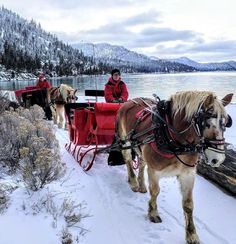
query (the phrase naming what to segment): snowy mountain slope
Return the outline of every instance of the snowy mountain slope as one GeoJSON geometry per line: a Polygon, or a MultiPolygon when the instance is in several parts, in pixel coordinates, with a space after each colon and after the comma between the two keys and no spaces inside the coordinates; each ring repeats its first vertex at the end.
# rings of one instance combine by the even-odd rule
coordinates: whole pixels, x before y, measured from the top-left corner
{"type": "Polygon", "coordinates": [[[182,64],[173,63],[162,60],[151,60],[146,56],[128,50],[123,47],[116,46],[114,47],[108,44],[88,44],[85,50],[76,48],[62,42],[55,36],[43,30],[39,24],[36,24],[32,19],[30,22],[9,10],[1,6],[0,11],[0,53],[3,57],[4,65],[8,68],[16,68],[21,69],[23,64],[23,68],[27,68],[32,69],[35,64],[35,69],[39,69],[41,63],[44,69],[54,71],[60,75],[70,75],[73,73],[105,73],[115,66],[120,68],[126,72],[168,72],[193,71],[193,68],[187,66],[182,64]],[[31,60],[21,61],[25,57],[31,60]],[[13,58],[11,58],[11,54],[13,54],[13,58]]]}
{"type": "Polygon", "coordinates": [[[223,62],[215,63],[199,63],[190,59],[186,57],[179,57],[181,58],[173,59],[168,60],[171,62],[183,63],[182,64],[188,65],[197,69],[197,70],[204,71],[235,71],[236,69],[236,62],[234,61],[223,62]]]}
{"type": "Polygon", "coordinates": [[[33,20],[29,21],[21,17],[15,13],[3,7],[0,7],[0,55],[6,68],[19,69],[31,68],[35,66],[35,70],[41,66],[46,70],[55,71],[60,75],[71,75],[73,70],[75,70],[80,73],[85,73],[94,69],[101,67],[105,70],[111,67],[103,67],[95,64],[92,58],[85,57],[82,52],[59,40],[56,36],[45,31],[41,28],[40,24],[36,24],[33,20]],[[26,56],[28,59],[24,60],[26,56]]]}
{"type": "Polygon", "coordinates": [[[81,43],[72,44],[73,47],[81,51],[87,56],[93,57],[97,60],[101,60],[108,63],[116,65],[123,65],[129,67],[130,65],[136,67],[145,71],[159,71],[163,72],[176,71],[193,71],[194,69],[188,65],[170,62],[166,60],[156,59],[156,60],[149,58],[149,57],[127,49],[122,46],[113,45],[106,43],[100,43],[96,44],[90,43],[85,43],[81,42],[81,43]]]}
{"type": "Polygon", "coordinates": [[[172,63],[172,65],[182,64],[188,66],[185,68],[189,69],[191,66],[191,70],[206,71],[232,71],[236,70],[236,62],[232,61],[219,63],[199,63],[185,57],[174,59],[170,59],[164,60],[157,57],[150,57],[131,51],[127,49],[122,46],[113,45],[106,43],[100,43],[96,44],[90,43],[84,43],[80,43],[72,44],[73,47],[78,49],[82,51],[86,56],[94,57],[99,60],[109,60],[109,62],[119,59],[121,61],[128,64],[152,66],[159,65],[167,65],[172,66],[168,63],[172,63]]]}

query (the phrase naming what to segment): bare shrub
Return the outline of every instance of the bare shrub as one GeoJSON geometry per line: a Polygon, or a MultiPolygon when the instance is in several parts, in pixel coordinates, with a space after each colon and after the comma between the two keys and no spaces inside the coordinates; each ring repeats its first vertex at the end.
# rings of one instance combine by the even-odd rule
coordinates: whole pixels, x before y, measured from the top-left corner
{"type": "Polygon", "coordinates": [[[44,115],[42,108],[37,105],[35,105],[29,109],[18,108],[16,111],[5,111],[0,118],[0,133],[2,136],[0,140],[0,163],[4,164],[9,167],[13,173],[17,168],[22,175],[22,178],[28,188],[34,191],[44,187],[48,183],[60,177],[64,173],[65,168],[60,159],[60,155],[58,142],[56,139],[52,126],[42,119],[44,115]]]}
{"type": "Polygon", "coordinates": [[[39,151],[35,152],[34,147],[32,151],[30,149],[32,148],[23,148],[21,150],[22,160],[22,164],[21,168],[22,174],[23,179],[29,189],[36,191],[42,188],[47,184],[59,178],[64,172],[64,166],[61,161],[58,153],[50,149],[44,148],[39,149],[39,151]]]}
{"type": "Polygon", "coordinates": [[[64,244],[72,244],[73,242],[72,235],[73,234],[69,233],[68,228],[63,228],[61,232],[61,243],[64,244]]]}
{"type": "Polygon", "coordinates": [[[0,95],[0,114],[2,114],[9,106],[10,102],[6,97],[1,94],[0,95]]]}
{"type": "Polygon", "coordinates": [[[85,213],[86,209],[86,202],[77,203],[73,200],[66,198],[60,199],[60,201],[56,198],[57,194],[53,195],[49,192],[44,196],[36,202],[30,206],[34,214],[37,214],[43,211],[45,211],[51,215],[53,220],[52,224],[53,228],[58,228],[58,222],[63,226],[61,234],[61,239],[62,243],[73,243],[73,240],[79,243],[79,238],[85,235],[89,231],[82,227],[82,221],[84,218],[91,217],[88,213],[85,213]],[[74,227],[79,229],[79,231],[75,232],[79,235],[73,236],[69,231],[70,227],[74,227]]]}
{"type": "Polygon", "coordinates": [[[12,184],[4,184],[0,183],[0,213],[3,213],[7,208],[9,204],[9,193],[10,193],[16,189],[18,187],[14,186],[10,185],[12,184]]]}
{"type": "Polygon", "coordinates": [[[0,187],[0,212],[1,214],[4,210],[5,208],[6,210],[7,202],[7,196],[5,191],[0,187]]]}

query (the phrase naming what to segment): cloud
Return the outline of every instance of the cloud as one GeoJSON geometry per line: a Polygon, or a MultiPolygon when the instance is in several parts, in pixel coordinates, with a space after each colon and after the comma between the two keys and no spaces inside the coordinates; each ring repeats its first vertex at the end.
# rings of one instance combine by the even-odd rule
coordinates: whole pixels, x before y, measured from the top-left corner
{"type": "MultiPolygon", "coordinates": [[[[139,47],[139,48],[151,46],[159,44],[165,42],[165,43],[169,42],[178,41],[189,42],[193,42],[201,39],[199,34],[192,31],[179,31],[168,28],[158,28],[160,27],[145,28],[139,32],[134,32],[130,30],[127,26],[123,28],[123,25],[117,24],[108,24],[110,25],[103,26],[97,29],[86,31],[79,32],[77,35],[77,38],[71,36],[71,40],[82,40],[89,42],[96,42],[94,43],[103,42],[109,42],[113,44],[119,45],[123,45],[128,48],[135,48],[139,47]]],[[[69,42],[69,35],[67,39],[69,42]]]]}
{"type": "MultiPolygon", "coordinates": [[[[83,8],[87,7],[88,8],[92,8],[96,7],[105,8],[110,7],[125,6],[123,7],[136,4],[135,5],[143,2],[143,0],[95,0],[97,1],[91,0],[76,0],[64,1],[52,0],[48,0],[48,3],[53,6],[60,8],[70,9],[73,8],[79,8],[79,7],[83,8]]],[[[39,1],[41,0],[37,0],[39,1]]]]}
{"type": "Polygon", "coordinates": [[[175,57],[183,56],[184,55],[190,57],[200,58],[203,61],[210,61],[210,59],[213,61],[221,58],[221,60],[235,60],[236,54],[236,40],[222,40],[218,41],[206,42],[205,41],[194,43],[179,44],[172,47],[167,47],[163,44],[159,45],[156,46],[156,50],[155,52],[156,56],[160,56],[160,54],[163,58],[165,55],[175,57]]]}
{"type": "Polygon", "coordinates": [[[98,43],[99,42],[107,42],[118,45],[123,45],[128,48],[138,48],[146,47],[160,43],[164,42],[177,41],[179,40],[184,41],[195,41],[200,39],[200,34],[193,31],[187,30],[180,30],[180,31],[169,28],[158,27],[158,24],[161,23],[161,13],[154,10],[150,10],[150,11],[142,13],[126,18],[122,19],[118,21],[114,21],[108,24],[93,29],[77,32],[79,33],[72,33],[70,39],[70,35],[64,35],[61,33],[58,35],[65,40],[65,39],[69,42],[73,40],[98,43]],[[135,26],[138,26],[139,28],[134,29],[135,26]]]}
{"type": "Polygon", "coordinates": [[[139,14],[126,19],[127,20],[124,20],[119,23],[120,25],[131,26],[147,24],[151,24],[160,23],[161,21],[161,17],[162,17],[161,13],[158,12],[154,10],[150,10],[150,11],[139,14]]]}

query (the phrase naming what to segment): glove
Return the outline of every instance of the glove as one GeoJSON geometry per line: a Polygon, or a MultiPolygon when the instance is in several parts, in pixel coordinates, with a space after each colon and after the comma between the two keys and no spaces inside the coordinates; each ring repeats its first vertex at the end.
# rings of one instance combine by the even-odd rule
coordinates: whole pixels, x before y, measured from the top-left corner
{"type": "Polygon", "coordinates": [[[119,101],[117,100],[113,100],[112,103],[119,103],[119,101]]]}
{"type": "Polygon", "coordinates": [[[123,103],[123,100],[124,99],[120,98],[117,100],[121,103],[123,103]]]}

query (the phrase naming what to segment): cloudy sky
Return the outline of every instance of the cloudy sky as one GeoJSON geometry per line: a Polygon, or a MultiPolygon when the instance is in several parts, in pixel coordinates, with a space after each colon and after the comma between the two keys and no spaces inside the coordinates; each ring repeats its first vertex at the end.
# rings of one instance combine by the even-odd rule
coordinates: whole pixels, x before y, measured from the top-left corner
{"type": "Polygon", "coordinates": [[[1,0],[1,4],[5,7],[17,13],[21,16],[28,19],[33,19],[41,24],[42,28],[52,33],[56,34],[59,38],[67,43],[88,42],[98,43],[105,42],[116,45],[121,45],[131,50],[150,56],[155,56],[161,58],[173,58],[185,56],[200,62],[215,61],[236,60],[236,0],[67,0],[1,0]]]}

